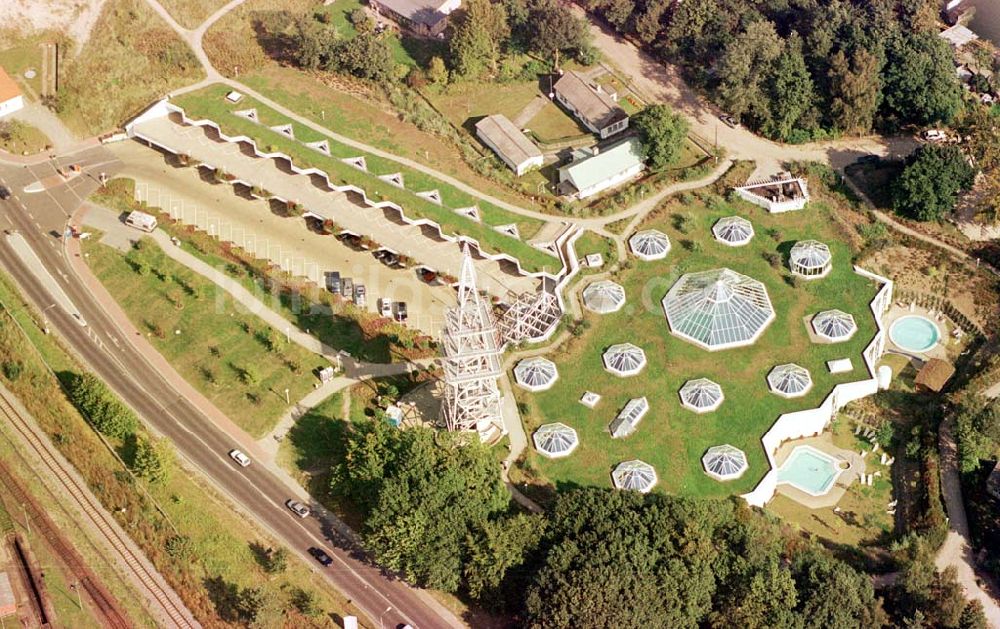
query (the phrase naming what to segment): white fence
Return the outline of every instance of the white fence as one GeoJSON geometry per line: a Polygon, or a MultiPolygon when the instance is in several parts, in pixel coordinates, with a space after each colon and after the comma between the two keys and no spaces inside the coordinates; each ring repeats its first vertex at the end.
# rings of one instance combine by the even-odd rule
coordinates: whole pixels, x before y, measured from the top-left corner
{"type": "Polygon", "coordinates": [[[883,285],[870,303],[870,307],[875,318],[877,329],[876,335],[863,352],[863,361],[870,377],[860,381],[838,384],[817,408],[782,414],[764,435],[761,440],[770,469],[752,491],[741,496],[752,506],[763,506],[772,498],[777,488],[777,468],[775,457],[778,447],[787,440],[817,435],[824,430],[840,408],[852,401],[874,394],[879,389],[875,365],[884,352],[886,332],[882,319],[892,302],[893,282],[886,278],[876,275],[858,267],[853,267],[856,273],[883,285]]]}

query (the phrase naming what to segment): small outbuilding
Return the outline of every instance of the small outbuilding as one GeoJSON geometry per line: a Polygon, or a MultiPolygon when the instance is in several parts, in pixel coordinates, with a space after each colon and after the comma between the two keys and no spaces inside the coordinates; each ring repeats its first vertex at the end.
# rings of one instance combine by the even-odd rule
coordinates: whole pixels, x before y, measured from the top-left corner
{"type": "Polygon", "coordinates": [[[816,279],[827,276],[832,268],[832,254],[827,244],[814,240],[797,241],[791,248],[789,262],[790,271],[795,275],[807,279],[816,279]]]}
{"type": "Polygon", "coordinates": [[[944,360],[936,358],[931,358],[922,366],[915,379],[915,384],[918,386],[934,392],[941,392],[956,370],[952,364],[944,360]]]}
{"type": "Polygon", "coordinates": [[[786,172],[774,177],[758,181],[751,181],[744,185],[735,188],[737,195],[747,201],[762,207],[771,213],[777,213],[800,210],[804,208],[809,199],[809,195],[807,185],[804,179],[793,177],[786,172]]]}
{"type": "Polygon", "coordinates": [[[23,96],[19,87],[10,75],[0,66],[0,118],[20,110],[24,107],[23,96]]]}
{"type": "Polygon", "coordinates": [[[623,438],[633,433],[637,428],[639,423],[649,410],[649,403],[646,397],[631,399],[610,424],[609,429],[613,438],[623,438]]]}
{"type": "Polygon", "coordinates": [[[641,142],[636,138],[630,138],[603,150],[579,151],[575,153],[573,161],[559,169],[559,189],[561,194],[581,199],[587,198],[619,185],[639,175],[644,170],[644,160],[641,142]]]}
{"type": "Polygon", "coordinates": [[[629,121],[628,115],[617,103],[614,97],[605,92],[599,84],[592,83],[582,75],[574,71],[567,71],[553,86],[553,97],[586,126],[590,131],[605,139],[626,129],[629,121]]]}
{"type": "Polygon", "coordinates": [[[420,35],[427,36],[438,36],[442,34],[448,25],[449,15],[461,6],[461,0],[370,0],[370,5],[379,15],[383,15],[420,35]]]}
{"type": "Polygon", "coordinates": [[[497,154],[499,158],[519,176],[532,169],[541,167],[543,163],[543,155],[536,145],[504,115],[496,114],[482,118],[476,125],[476,134],[479,139],[497,154]]]}

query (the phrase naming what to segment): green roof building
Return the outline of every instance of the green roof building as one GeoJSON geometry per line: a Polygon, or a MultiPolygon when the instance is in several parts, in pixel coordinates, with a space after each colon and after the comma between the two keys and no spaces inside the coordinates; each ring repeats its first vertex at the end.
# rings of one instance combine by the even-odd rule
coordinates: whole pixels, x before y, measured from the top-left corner
{"type": "Polygon", "coordinates": [[[582,199],[592,196],[635,177],[643,171],[644,163],[641,142],[636,138],[630,138],[598,152],[596,146],[592,154],[579,157],[574,156],[574,160],[559,169],[559,187],[562,194],[582,199]]]}

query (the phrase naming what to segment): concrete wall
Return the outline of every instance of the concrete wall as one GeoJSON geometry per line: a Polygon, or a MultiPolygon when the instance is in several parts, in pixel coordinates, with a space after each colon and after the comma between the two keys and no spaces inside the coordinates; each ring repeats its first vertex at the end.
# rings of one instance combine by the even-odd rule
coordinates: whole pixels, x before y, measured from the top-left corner
{"type": "MultiPolygon", "coordinates": [[[[330,190],[340,192],[351,192],[359,195],[367,206],[378,208],[389,208],[396,211],[405,223],[416,226],[429,226],[435,229],[442,239],[451,242],[467,242],[476,248],[481,257],[495,261],[505,260],[513,264],[521,275],[556,281],[567,271],[565,265],[556,273],[542,271],[536,272],[529,272],[523,269],[518,259],[508,253],[489,253],[481,248],[478,241],[468,236],[445,233],[437,222],[424,218],[416,219],[408,217],[402,207],[390,201],[376,201],[369,199],[364,189],[350,184],[338,186],[333,184],[326,172],[316,168],[301,168],[296,166],[291,157],[280,152],[270,153],[261,151],[253,139],[245,136],[228,136],[222,132],[218,124],[210,120],[194,120],[187,117],[183,109],[163,99],[152,106],[127,124],[125,128],[129,137],[136,137],[177,155],[177,149],[143,136],[135,127],[143,121],[167,116],[171,113],[179,113],[185,125],[213,127],[223,141],[234,143],[244,142],[251,146],[256,157],[267,159],[284,159],[294,173],[306,175],[316,175],[323,178],[330,190]]],[[[258,183],[235,179],[229,182],[233,184],[240,183],[252,188],[258,183]]],[[[201,167],[215,169],[214,165],[202,162],[201,167]]],[[[276,196],[281,201],[290,201],[276,196]]],[[[557,262],[558,258],[553,257],[553,261],[557,262]]]]}
{"type": "Polygon", "coordinates": [[[876,275],[858,267],[853,267],[856,273],[881,284],[881,288],[869,304],[875,318],[877,329],[875,336],[863,352],[863,361],[869,377],[864,380],[836,385],[819,407],[781,415],[763,436],[761,441],[770,469],[752,491],[741,496],[751,505],[762,507],[773,497],[777,487],[777,468],[775,457],[778,447],[786,441],[820,434],[824,430],[840,408],[851,402],[873,394],[878,391],[878,380],[875,365],[884,352],[887,332],[883,323],[883,317],[892,302],[893,282],[886,278],[876,275]]]}
{"type": "Polygon", "coordinates": [[[578,192],[578,197],[582,199],[595,195],[603,191],[614,187],[638,175],[643,169],[643,164],[640,163],[605,180],[578,192]]]}
{"type": "Polygon", "coordinates": [[[23,96],[19,95],[0,103],[0,117],[16,112],[24,107],[23,96]]]}

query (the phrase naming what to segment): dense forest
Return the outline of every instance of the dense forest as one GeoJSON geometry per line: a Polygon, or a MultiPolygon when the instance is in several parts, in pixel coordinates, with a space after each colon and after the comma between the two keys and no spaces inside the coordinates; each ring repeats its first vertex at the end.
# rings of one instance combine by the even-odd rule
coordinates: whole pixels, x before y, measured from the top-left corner
{"type": "Polygon", "coordinates": [[[960,110],[961,96],[949,45],[937,35],[938,2],[931,0],[683,0],[580,0],[584,7],[645,46],[656,57],[679,66],[688,82],[705,91],[719,106],[755,130],[773,139],[798,142],[834,135],[896,130],[904,126],[950,122],[960,110]]]}

